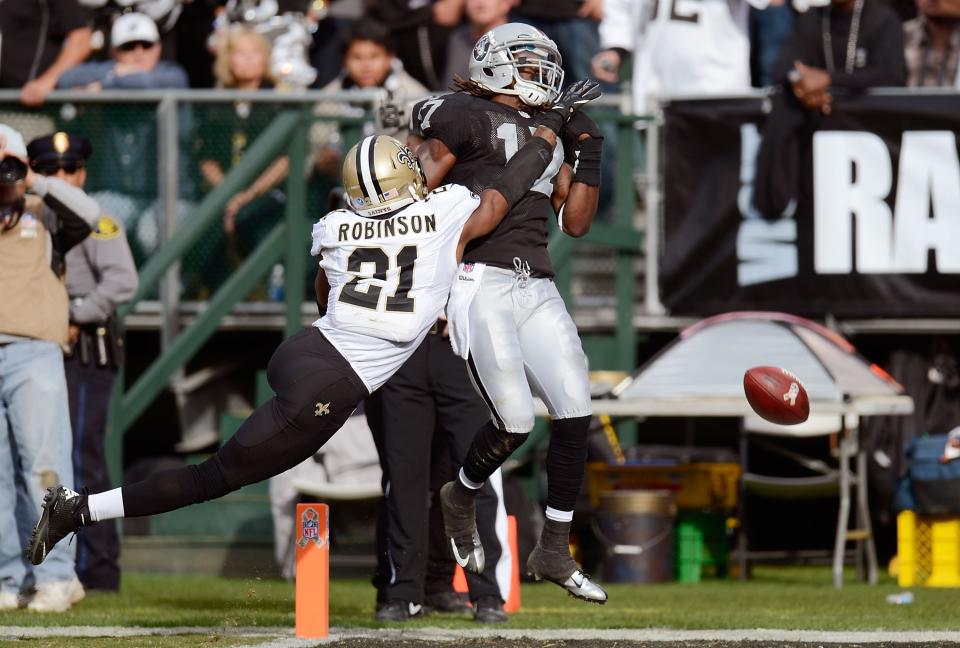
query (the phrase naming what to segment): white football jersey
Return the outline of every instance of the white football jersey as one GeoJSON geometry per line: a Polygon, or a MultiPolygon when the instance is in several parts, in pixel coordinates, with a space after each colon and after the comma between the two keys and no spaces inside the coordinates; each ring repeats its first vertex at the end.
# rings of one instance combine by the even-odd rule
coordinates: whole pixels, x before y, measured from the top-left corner
{"type": "Polygon", "coordinates": [[[599,28],[603,48],[620,47],[632,52],[634,57],[632,84],[633,88],[634,112],[644,114],[652,108],[648,103],[648,96],[742,93],[750,89],[750,46],[747,29],[749,7],[765,8],[770,0],[604,0],[604,17],[599,28]]]}
{"type": "Polygon", "coordinates": [[[388,218],[366,218],[347,210],[332,211],[314,225],[312,255],[322,257],[320,263],[330,285],[326,314],[314,323],[347,360],[372,392],[383,384],[415,350],[443,311],[457,269],[456,249],[463,226],[479,203],[480,198],[461,185],[449,184],[434,190],[422,201],[415,202],[388,218]]]}

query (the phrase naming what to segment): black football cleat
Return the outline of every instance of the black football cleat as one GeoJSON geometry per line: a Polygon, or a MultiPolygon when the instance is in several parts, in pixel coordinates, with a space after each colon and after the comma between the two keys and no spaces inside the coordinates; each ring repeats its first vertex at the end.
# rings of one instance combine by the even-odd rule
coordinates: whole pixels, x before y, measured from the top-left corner
{"type": "Polygon", "coordinates": [[[502,600],[497,596],[493,595],[486,595],[479,598],[474,604],[474,620],[478,623],[490,624],[497,623],[506,623],[509,619],[504,607],[502,600]]]}
{"type": "Polygon", "coordinates": [[[406,621],[412,618],[423,616],[425,613],[422,605],[411,602],[399,600],[392,600],[383,604],[376,610],[375,617],[375,621],[390,622],[401,622],[406,621]]]}
{"type": "Polygon", "coordinates": [[[484,552],[477,529],[475,515],[475,497],[471,494],[464,494],[460,491],[463,487],[454,481],[450,481],[442,487],[439,496],[444,522],[445,535],[448,537],[455,560],[467,573],[479,574],[483,572],[485,564],[484,552]]]}
{"type": "Polygon", "coordinates": [[[442,591],[444,592],[427,593],[424,598],[424,607],[426,611],[431,612],[447,614],[467,614],[472,611],[467,594],[453,591],[442,591]]]}
{"type": "Polygon", "coordinates": [[[56,544],[69,534],[74,533],[81,527],[92,523],[87,505],[87,495],[82,495],[61,485],[49,488],[43,500],[41,516],[32,534],[27,552],[27,556],[33,565],[40,565],[56,544]]]}

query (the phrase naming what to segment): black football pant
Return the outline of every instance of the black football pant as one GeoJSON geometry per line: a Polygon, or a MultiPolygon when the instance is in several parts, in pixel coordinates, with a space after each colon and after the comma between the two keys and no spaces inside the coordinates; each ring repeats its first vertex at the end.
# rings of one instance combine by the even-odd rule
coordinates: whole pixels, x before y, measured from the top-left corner
{"type": "MultiPolygon", "coordinates": [[[[491,414],[470,383],[465,362],[453,353],[448,339],[438,334],[430,334],[397,373],[367,401],[367,416],[378,450],[383,473],[384,501],[378,523],[378,573],[374,580],[379,601],[400,600],[421,603],[425,594],[451,590],[454,565],[452,553],[445,537],[435,489],[453,479],[469,448],[475,431],[491,414]],[[432,476],[431,465],[440,465],[439,472],[432,476]],[[447,457],[438,456],[445,450],[447,457]]],[[[482,575],[467,574],[471,600],[490,595],[502,597],[496,578],[496,567],[501,555],[501,539],[496,535],[495,524],[499,499],[489,481],[477,496],[478,528],[485,551],[487,567],[482,575]]]]}
{"type": "Polygon", "coordinates": [[[368,394],[366,387],[348,363],[317,329],[311,327],[287,339],[278,347],[267,367],[268,381],[276,396],[256,409],[214,456],[200,464],[159,472],[142,481],[124,486],[122,491],[125,517],[153,515],[222,496],[232,491],[281,473],[309,458],[340,429],[357,406],[368,394]]]}
{"type": "MultiPolygon", "coordinates": [[[[85,365],[81,363],[78,352],[64,357],[65,374],[68,388],[71,425],[73,433],[73,461],[75,488],[79,491],[85,487],[91,492],[101,492],[112,488],[106,464],[104,445],[107,417],[116,371],[113,367],[98,367],[92,360],[85,365]]],[[[79,578],[86,589],[117,591],[120,585],[119,552],[119,539],[115,521],[109,520],[97,525],[81,529],[78,534],[76,569],[79,578]]]]}

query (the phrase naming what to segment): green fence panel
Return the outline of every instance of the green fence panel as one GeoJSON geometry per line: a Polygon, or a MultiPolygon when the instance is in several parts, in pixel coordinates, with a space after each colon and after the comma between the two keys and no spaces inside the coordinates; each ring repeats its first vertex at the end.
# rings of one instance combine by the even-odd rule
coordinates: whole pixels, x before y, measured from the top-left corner
{"type": "Polygon", "coordinates": [[[158,358],[148,368],[125,394],[118,412],[119,420],[112,422],[112,431],[122,435],[164,389],[174,372],[185,365],[217,329],[221,320],[255,285],[282,256],[286,231],[286,224],[278,224],[251,256],[244,261],[241,267],[215,294],[209,302],[205,311],[175,339],[171,346],[158,358]]]}

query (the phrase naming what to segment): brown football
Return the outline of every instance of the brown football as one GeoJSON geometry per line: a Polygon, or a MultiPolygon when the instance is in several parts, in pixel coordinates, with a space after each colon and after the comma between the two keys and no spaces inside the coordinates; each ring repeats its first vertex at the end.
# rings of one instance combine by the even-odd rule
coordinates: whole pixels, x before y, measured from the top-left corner
{"type": "Polygon", "coordinates": [[[778,367],[760,366],[748,369],[744,375],[743,384],[746,397],[753,410],[765,420],[782,425],[793,425],[806,421],[809,415],[809,400],[806,391],[798,378],[788,371],[778,367]]]}

